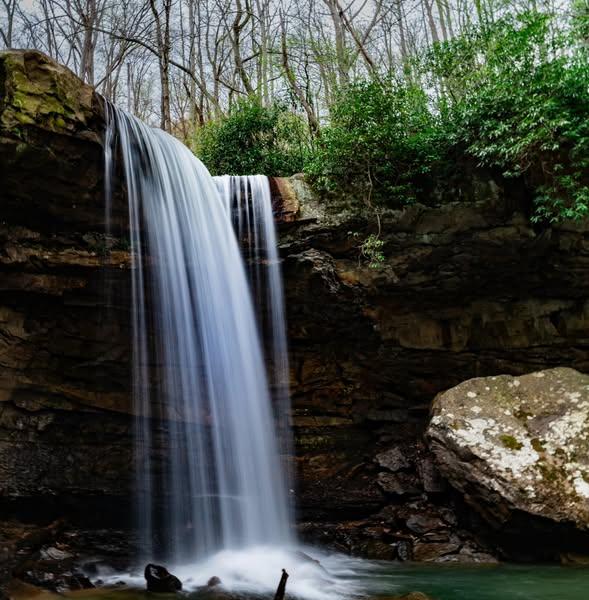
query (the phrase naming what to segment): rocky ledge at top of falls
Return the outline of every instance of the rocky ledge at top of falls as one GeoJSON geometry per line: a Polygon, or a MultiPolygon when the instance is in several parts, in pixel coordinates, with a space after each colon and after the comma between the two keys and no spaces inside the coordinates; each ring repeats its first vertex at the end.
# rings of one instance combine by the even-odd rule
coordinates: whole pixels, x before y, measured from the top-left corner
{"type": "Polygon", "coordinates": [[[497,528],[508,527],[515,513],[522,513],[583,530],[589,529],[589,376],[568,368],[555,368],[521,376],[496,376],[472,379],[438,395],[433,404],[431,420],[426,434],[441,471],[453,486],[464,494],[467,502],[475,508],[491,526],[497,528]]]}

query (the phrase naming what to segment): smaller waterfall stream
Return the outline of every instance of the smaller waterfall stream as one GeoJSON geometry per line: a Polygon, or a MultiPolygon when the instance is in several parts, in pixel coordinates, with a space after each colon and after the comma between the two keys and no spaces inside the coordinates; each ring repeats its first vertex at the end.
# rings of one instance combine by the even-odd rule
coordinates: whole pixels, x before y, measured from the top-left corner
{"type": "Polygon", "coordinates": [[[276,422],[279,428],[282,453],[288,455],[291,451],[291,433],[289,387],[289,370],[283,286],[269,178],[261,174],[248,176],[220,176],[214,178],[222,200],[231,217],[232,224],[241,247],[247,271],[258,320],[266,345],[266,363],[269,369],[271,390],[276,422]]]}

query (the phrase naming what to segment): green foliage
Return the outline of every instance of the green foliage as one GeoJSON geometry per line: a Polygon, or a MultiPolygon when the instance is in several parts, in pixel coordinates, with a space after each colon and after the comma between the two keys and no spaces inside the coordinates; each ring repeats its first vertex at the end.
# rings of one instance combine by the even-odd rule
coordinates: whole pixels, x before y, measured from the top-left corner
{"type": "Polygon", "coordinates": [[[232,175],[249,174],[264,174],[274,176],[288,176],[301,171],[308,148],[307,132],[304,124],[299,117],[291,113],[282,105],[263,106],[256,97],[238,102],[227,116],[205,125],[198,133],[195,141],[196,153],[213,175],[228,174],[232,175]]]}
{"type": "Polygon", "coordinates": [[[395,79],[386,82],[376,81],[360,82],[352,85],[342,93],[331,112],[329,125],[323,128],[315,150],[306,169],[316,186],[324,191],[339,194],[355,194],[369,205],[376,204],[401,205],[413,202],[419,193],[421,184],[439,160],[445,148],[437,118],[430,109],[425,91],[415,86],[395,79]]]}
{"type": "Polygon", "coordinates": [[[586,47],[576,44],[572,34],[555,30],[549,16],[536,13],[526,13],[514,18],[506,19],[473,35],[434,49],[430,56],[433,71],[440,77],[451,99],[448,113],[453,125],[453,139],[466,147],[466,151],[478,159],[480,165],[500,169],[505,177],[523,177],[535,192],[535,220],[557,221],[562,218],[581,218],[589,213],[589,191],[587,173],[589,162],[589,64],[586,47]]]}
{"type": "Polygon", "coordinates": [[[361,233],[357,231],[349,231],[348,235],[360,241],[359,245],[357,247],[359,254],[358,261],[367,263],[370,268],[377,269],[381,267],[385,261],[385,256],[383,251],[384,245],[384,241],[380,237],[380,232],[377,234],[372,233],[364,238],[361,237],[361,233]]]}
{"type": "Polygon", "coordinates": [[[571,21],[537,12],[526,12],[472,29],[448,42],[436,44],[413,63],[406,78],[358,82],[343,91],[331,111],[329,124],[324,127],[306,170],[320,191],[362,198],[368,205],[398,206],[431,197],[433,188],[443,183],[446,175],[459,174],[461,159],[474,158],[478,165],[508,177],[523,178],[534,197],[534,220],[554,222],[564,218],[582,218],[589,212],[589,0],[576,0],[571,21]]]}
{"type": "Polygon", "coordinates": [[[384,241],[374,234],[370,234],[363,242],[360,247],[361,256],[368,261],[370,268],[377,269],[384,263],[385,259],[383,251],[384,241]]]}
{"type": "Polygon", "coordinates": [[[579,40],[586,45],[589,43],[589,0],[573,0],[573,29],[574,33],[579,40]]]}
{"type": "MultiPolygon", "coordinates": [[[[305,122],[278,104],[264,108],[256,98],[238,102],[229,115],[202,128],[197,140],[198,153],[213,174],[264,173],[270,175],[290,175],[305,169],[317,189],[329,195],[355,197],[372,209],[382,206],[396,207],[436,197],[443,197],[444,180],[459,180],[461,168],[469,161],[504,176],[522,178],[534,196],[534,220],[553,222],[565,218],[579,219],[589,213],[589,0],[574,0],[569,20],[534,11],[507,16],[494,22],[489,19],[450,41],[435,44],[407,68],[403,76],[354,82],[342,90],[330,110],[329,119],[311,148],[305,122]]],[[[376,265],[379,250],[377,237],[362,246],[361,254],[376,265]]]]}

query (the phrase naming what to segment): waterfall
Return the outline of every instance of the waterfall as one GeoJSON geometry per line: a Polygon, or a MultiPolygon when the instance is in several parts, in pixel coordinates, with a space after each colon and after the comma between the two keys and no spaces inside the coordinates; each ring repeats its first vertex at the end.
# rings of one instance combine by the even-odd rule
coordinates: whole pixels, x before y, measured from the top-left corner
{"type": "Polygon", "coordinates": [[[226,209],[230,214],[234,229],[241,247],[255,304],[259,326],[267,343],[266,354],[266,362],[269,366],[273,405],[277,408],[275,417],[280,430],[283,455],[289,455],[291,451],[291,435],[289,387],[289,369],[282,278],[277,242],[270,184],[268,177],[261,175],[221,176],[214,179],[226,209]]]}
{"type": "MultiPolygon", "coordinates": [[[[162,131],[152,129],[123,111],[114,110],[113,118],[128,194],[131,251],[132,255],[133,383],[136,421],[137,512],[145,558],[163,558],[177,564],[204,558],[219,550],[237,549],[257,545],[285,546],[291,543],[290,520],[285,472],[281,462],[267,374],[264,367],[262,343],[244,263],[232,225],[227,195],[223,201],[208,171],[183,144],[162,131]]],[[[286,359],[276,354],[285,350],[282,295],[278,266],[268,269],[270,315],[273,329],[279,332],[271,348],[273,390],[281,400],[274,406],[277,413],[284,411],[286,359]]],[[[258,223],[254,229],[263,238],[269,263],[278,265],[270,203],[262,203],[250,216],[258,223]]]]}

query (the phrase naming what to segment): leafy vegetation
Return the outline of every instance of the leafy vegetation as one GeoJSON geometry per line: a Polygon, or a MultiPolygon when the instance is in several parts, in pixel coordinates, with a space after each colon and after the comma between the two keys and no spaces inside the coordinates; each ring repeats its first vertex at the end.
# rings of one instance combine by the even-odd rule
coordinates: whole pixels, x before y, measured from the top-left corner
{"type": "Polygon", "coordinates": [[[528,12],[474,29],[448,42],[435,45],[412,66],[412,76],[402,80],[376,80],[353,84],[342,94],[332,109],[330,123],[323,130],[316,150],[306,167],[317,188],[330,193],[355,193],[369,204],[403,205],[422,198],[434,178],[441,178],[457,166],[457,157],[473,157],[479,166],[498,171],[505,177],[522,177],[534,192],[535,220],[554,221],[564,218],[581,218],[589,213],[589,72],[588,49],[578,34],[585,29],[560,30],[548,15],[528,12]]]}
{"type": "Polygon", "coordinates": [[[256,97],[239,101],[228,115],[215,121],[208,122],[198,133],[195,143],[196,153],[207,166],[213,175],[228,174],[232,175],[261,173],[274,176],[290,175],[302,171],[308,149],[308,136],[304,123],[284,106],[276,103],[269,106],[263,106],[256,97]]]}
{"type": "Polygon", "coordinates": [[[385,262],[385,256],[383,251],[384,241],[379,238],[377,234],[370,234],[362,243],[360,247],[360,254],[368,263],[370,268],[377,269],[385,262]]]}
{"type": "Polygon", "coordinates": [[[504,177],[522,179],[534,198],[533,220],[546,222],[580,218],[589,214],[589,4],[586,0],[576,1],[570,18],[535,11],[507,14],[494,21],[482,20],[446,42],[436,43],[407,62],[398,74],[385,77],[374,72],[370,78],[349,82],[333,99],[319,131],[310,130],[304,121],[279,104],[264,106],[255,98],[238,102],[226,117],[203,126],[197,141],[198,153],[213,173],[262,173],[285,176],[304,170],[318,190],[329,196],[352,196],[376,211],[382,206],[395,207],[431,200],[441,184],[459,174],[465,163],[474,164],[504,177]]]}
{"type": "Polygon", "coordinates": [[[558,30],[547,14],[525,13],[515,18],[505,19],[472,35],[434,49],[430,54],[431,68],[447,88],[449,100],[441,109],[446,111],[451,127],[453,140],[464,145],[466,152],[476,158],[480,165],[499,169],[505,177],[523,177],[534,192],[535,220],[550,220],[584,217],[589,211],[589,191],[587,173],[589,161],[589,66],[587,49],[572,33],[558,30]],[[481,47],[485,49],[483,60],[478,58],[481,47]]]}
{"type": "Polygon", "coordinates": [[[394,79],[386,82],[372,81],[353,84],[343,93],[332,108],[329,125],[324,128],[306,169],[317,186],[327,192],[353,194],[364,199],[367,204],[379,203],[402,204],[414,201],[437,163],[442,159],[445,150],[438,118],[430,109],[427,96],[423,89],[401,80],[394,79]]]}

